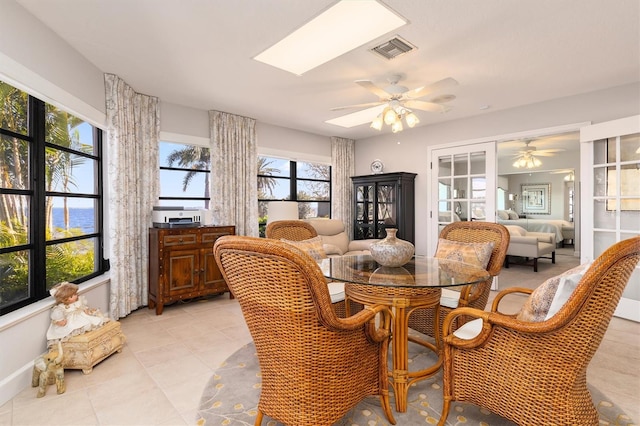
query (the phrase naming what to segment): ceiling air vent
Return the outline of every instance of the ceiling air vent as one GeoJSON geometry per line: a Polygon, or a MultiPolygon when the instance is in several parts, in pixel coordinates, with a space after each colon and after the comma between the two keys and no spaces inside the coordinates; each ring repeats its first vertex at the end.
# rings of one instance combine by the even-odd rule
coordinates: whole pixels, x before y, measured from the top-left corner
{"type": "Polygon", "coordinates": [[[387,41],[382,44],[370,49],[370,51],[383,57],[389,60],[393,59],[399,56],[417,49],[414,45],[396,35],[393,39],[387,41]]]}

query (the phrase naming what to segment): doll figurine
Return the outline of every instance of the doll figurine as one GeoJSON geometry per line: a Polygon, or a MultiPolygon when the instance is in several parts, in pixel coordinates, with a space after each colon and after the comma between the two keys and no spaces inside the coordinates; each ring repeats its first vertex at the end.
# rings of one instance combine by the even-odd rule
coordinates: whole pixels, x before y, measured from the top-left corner
{"type": "Polygon", "coordinates": [[[97,309],[93,309],[88,307],[84,298],[80,298],[78,294],[78,285],[67,282],[62,282],[51,289],[50,293],[55,299],[57,303],[52,309],[51,316],[51,323],[47,332],[47,340],[49,347],[59,341],[64,341],[71,337],[97,328],[109,320],[97,309]]]}

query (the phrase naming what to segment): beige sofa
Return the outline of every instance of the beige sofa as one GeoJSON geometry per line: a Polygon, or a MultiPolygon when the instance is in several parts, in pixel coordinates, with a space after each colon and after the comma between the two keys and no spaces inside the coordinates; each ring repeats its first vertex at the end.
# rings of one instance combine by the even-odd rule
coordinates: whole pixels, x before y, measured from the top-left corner
{"type": "Polygon", "coordinates": [[[505,260],[505,268],[509,268],[509,260],[510,256],[517,256],[522,257],[526,260],[532,259],[534,272],[538,272],[538,259],[542,258],[549,259],[555,264],[556,237],[553,233],[530,232],[521,227],[509,225],[505,227],[509,230],[510,236],[510,241],[505,260]]]}
{"type": "Polygon", "coordinates": [[[344,223],[340,220],[334,219],[306,219],[304,221],[312,225],[322,240],[324,250],[329,257],[333,256],[367,254],[370,254],[369,249],[370,244],[380,240],[376,239],[356,240],[351,240],[345,231],[344,223]]]}

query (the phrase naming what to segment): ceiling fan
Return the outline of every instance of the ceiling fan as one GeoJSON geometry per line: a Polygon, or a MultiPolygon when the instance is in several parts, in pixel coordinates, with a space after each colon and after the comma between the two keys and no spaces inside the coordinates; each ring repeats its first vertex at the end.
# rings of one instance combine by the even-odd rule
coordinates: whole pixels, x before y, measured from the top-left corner
{"type": "Polygon", "coordinates": [[[514,155],[515,161],[513,164],[514,167],[519,168],[525,167],[526,168],[533,168],[541,166],[542,162],[536,157],[546,157],[555,155],[555,153],[565,151],[564,149],[558,148],[538,150],[536,147],[530,144],[535,141],[530,139],[531,140],[523,140],[525,146],[514,155]]]}
{"type": "Polygon", "coordinates": [[[358,80],[354,82],[379,97],[378,102],[373,102],[330,108],[334,111],[348,109],[375,107],[386,104],[385,108],[370,125],[377,130],[381,130],[383,122],[391,126],[394,133],[402,130],[402,120],[404,117],[406,124],[410,127],[414,127],[419,121],[418,117],[413,113],[412,109],[442,113],[451,109],[442,103],[455,99],[455,95],[442,95],[429,101],[417,100],[436,91],[455,86],[459,83],[453,78],[445,78],[434,83],[411,90],[404,86],[398,84],[403,76],[399,74],[392,74],[387,79],[389,85],[384,88],[379,87],[369,80],[358,80]]]}

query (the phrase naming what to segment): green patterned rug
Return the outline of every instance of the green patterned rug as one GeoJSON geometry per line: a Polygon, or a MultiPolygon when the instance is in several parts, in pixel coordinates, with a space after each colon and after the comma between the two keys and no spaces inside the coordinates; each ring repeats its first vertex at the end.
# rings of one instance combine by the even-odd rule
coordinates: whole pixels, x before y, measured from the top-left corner
{"type": "MultiPolygon", "coordinates": [[[[216,370],[203,391],[196,419],[197,425],[254,425],[261,386],[261,379],[258,361],[253,344],[248,344],[237,351],[216,370]]],[[[438,373],[434,376],[417,383],[409,389],[408,409],[406,413],[393,412],[398,425],[437,424],[442,406],[442,374],[438,373]]],[[[499,426],[514,425],[514,423],[471,404],[454,402],[448,417],[447,425],[499,426]]],[[[389,425],[377,397],[368,397],[348,413],[335,425],[364,426],[389,425]]],[[[595,388],[589,386],[592,396],[600,417],[599,426],[616,425],[629,426],[633,424],[630,418],[595,388]]],[[[414,371],[432,363],[433,357],[411,344],[409,353],[410,359],[410,369],[414,371]]],[[[263,425],[279,426],[282,424],[264,416],[263,425]]],[[[394,410],[393,392],[391,393],[391,405],[394,410]]]]}

